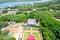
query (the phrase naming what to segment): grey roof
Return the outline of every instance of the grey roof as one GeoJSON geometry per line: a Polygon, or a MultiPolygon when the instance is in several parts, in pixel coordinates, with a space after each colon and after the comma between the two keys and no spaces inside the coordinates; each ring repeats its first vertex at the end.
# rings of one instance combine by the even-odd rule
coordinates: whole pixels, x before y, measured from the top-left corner
{"type": "Polygon", "coordinates": [[[25,26],[39,26],[37,22],[36,23],[36,19],[28,19],[27,23],[25,23],[25,26]]]}
{"type": "Polygon", "coordinates": [[[0,10],[0,14],[2,14],[2,10],[0,10]]]}
{"type": "Polygon", "coordinates": [[[34,25],[36,23],[36,19],[28,19],[27,24],[29,24],[30,26],[30,24],[34,25]]]}

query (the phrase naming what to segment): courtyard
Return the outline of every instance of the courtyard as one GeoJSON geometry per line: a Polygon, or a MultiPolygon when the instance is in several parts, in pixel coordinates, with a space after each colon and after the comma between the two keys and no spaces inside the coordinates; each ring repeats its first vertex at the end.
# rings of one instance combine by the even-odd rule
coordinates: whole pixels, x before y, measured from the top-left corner
{"type": "MultiPolygon", "coordinates": [[[[23,24],[25,23],[15,23],[17,24],[13,24],[6,26],[8,27],[4,28],[10,31],[10,33],[13,33],[8,35],[15,37],[16,39],[17,40],[22,39],[23,40],[27,40],[28,36],[31,34],[35,36],[36,40],[40,40],[41,37],[40,36],[39,27],[24,27],[23,24]]],[[[3,28],[2,27],[2,29],[3,29],[3,28]]]]}

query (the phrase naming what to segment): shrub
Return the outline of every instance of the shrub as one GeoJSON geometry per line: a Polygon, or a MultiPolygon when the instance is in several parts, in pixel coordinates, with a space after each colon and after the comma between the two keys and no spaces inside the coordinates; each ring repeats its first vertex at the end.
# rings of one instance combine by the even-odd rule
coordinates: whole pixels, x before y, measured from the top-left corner
{"type": "Polygon", "coordinates": [[[3,13],[7,13],[8,11],[9,10],[5,9],[4,8],[3,13]]]}
{"type": "Polygon", "coordinates": [[[0,28],[5,27],[8,25],[8,22],[0,21],[0,28]]]}
{"type": "Polygon", "coordinates": [[[9,37],[11,38],[8,40],[17,40],[13,37],[9,37]]]}

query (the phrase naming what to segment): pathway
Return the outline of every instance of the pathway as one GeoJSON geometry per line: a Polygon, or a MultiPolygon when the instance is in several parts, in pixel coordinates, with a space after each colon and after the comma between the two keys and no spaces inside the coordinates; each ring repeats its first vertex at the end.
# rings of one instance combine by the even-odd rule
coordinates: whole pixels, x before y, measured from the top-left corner
{"type": "Polygon", "coordinates": [[[41,32],[40,35],[40,40],[43,40],[43,37],[41,32]]]}
{"type": "Polygon", "coordinates": [[[38,31],[32,31],[34,30],[30,31],[25,30],[24,32],[40,32],[38,31]]]}

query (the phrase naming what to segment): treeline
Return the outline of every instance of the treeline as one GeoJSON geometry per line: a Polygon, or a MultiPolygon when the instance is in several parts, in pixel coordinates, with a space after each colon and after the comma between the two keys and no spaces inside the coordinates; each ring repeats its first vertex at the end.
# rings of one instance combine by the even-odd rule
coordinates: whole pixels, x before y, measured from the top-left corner
{"type": "Polygon", "coordinates": [[[51,1],[42,3],[37,3],[33,4],[36,5],[34,7],[39,9],[40,10],[50,10],[51,9],[56,10],[60,10],[60,6],[59,8],[60,4],[60,2],[55,1],[57,2],[51,1]]]}
{"type": "Polygon", "coordinates": [[[50,2],[46,2],[34,3],[33,5],[29,4],[21,6],[17,5],[19,6],[14,5],[16,6],[10,8],[14,9],[12,8],[17,8],[21,10],[19,11],[29,11],[33,9],[42,10],[42,11],[47,10],[51,10],[49,9],[56,10],[60,10],[60,1],[48,1],[50,2]]]}
{"type": "Polygon", "coordinates": [[[60,40],[60,30],[59,32],[60,28],[60,22],[54,19],[55,18],[51,16],[50,17],[48,12],[48,14],[48,16],[45,12],[43,13],[40,13],[43,15],[40,15],[41,19],[40,20],[41,24],[40,31],[42,32],[44,40],[60,40]],[[44,16],[44,13],[46,14],[44,16]],[[41,17],[42,16],[44,17],[41,17]]]}

